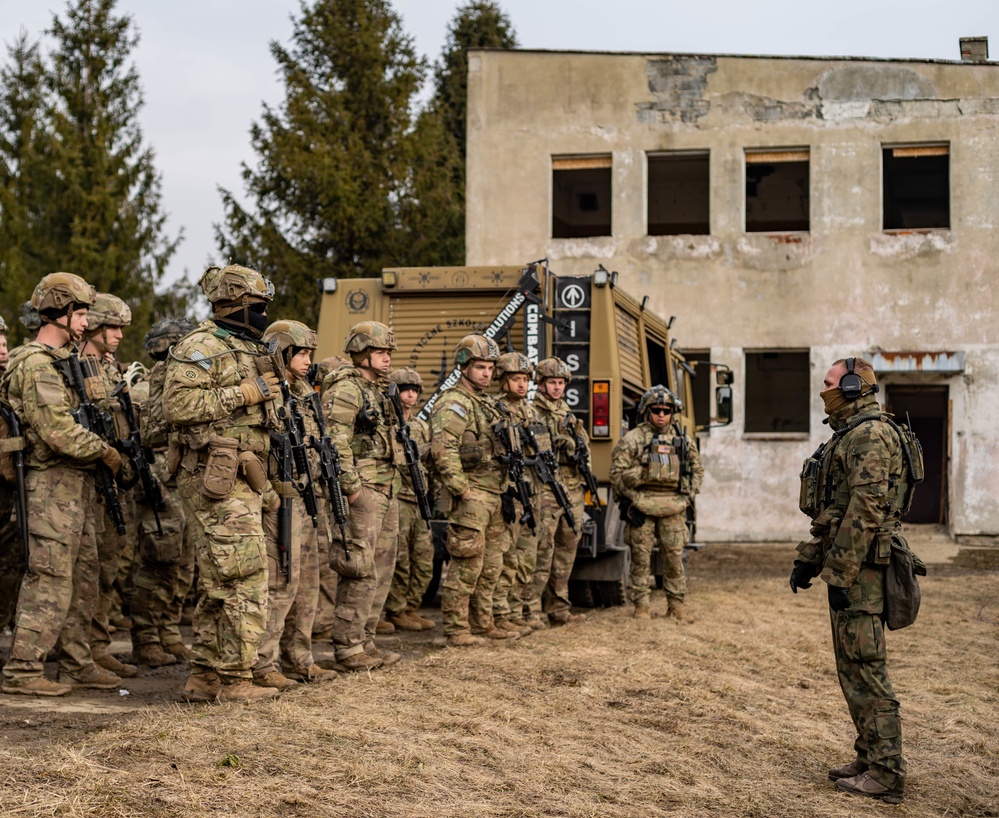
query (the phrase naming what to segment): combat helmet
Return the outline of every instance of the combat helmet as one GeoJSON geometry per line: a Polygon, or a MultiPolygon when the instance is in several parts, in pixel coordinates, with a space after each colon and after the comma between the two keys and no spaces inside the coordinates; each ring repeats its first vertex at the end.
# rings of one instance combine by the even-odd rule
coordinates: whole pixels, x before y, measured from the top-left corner
{"type": "Polygon", "coordinates": [[[163,355],[174,344],[194,329],[194,323],[186,318],[171,318],[167,317],[154,323],[147,333],[143,341],[144,348],[151,357],[156,358],[163,355]]]}
{"type": "Polygon", "coordinates": [[[56,272],[44,276],[36,286],[30,300],[30,306],[40,313],[52,310],[62,314],[73,304],[81,304],[89,307],[94,304],[96,293],[94,288],[78,275],[64,272],[56,272]]]}
{"type": "Polygon", "coordinates": [[[111,294],[101,292],[96,294],[96,297],[88,312],[88,334],[92,334],[102,327],[106,326],[117,327],[124,327],[130,325],[132,317],[130,308],[123,300],[111,294]]]}
{"type": "Polygon", "coordinates": [[[560,358],[553,357],[545,359],[539,362],[535,369],[535,378],[539,383],[543,381],[547,378],[563,378],[567,386],[571,380],[571,371],[568,364],[560,358]]]}
{"type": "Polygon", "coordinates": [[[315,384],[321,384],[329,374],[339,369],[344,366],[350,366],[351,360],[338,356],[330,356],[319,361],[313,365],[315,368],[315,374],[312,379],[315,384]]]}
{"type": "Polygon", "coordinates": [[[389,376],[389,381],[397,384],[400,390],[407,388],[416,388],[417,392],[421,393],[423,389],[423,384],[421,376],[415,369],[409,368],[401,368],[392,372],[389,376]]]}
{"type": "Polygon", "coordinates": [[[393,351],[397,349],[394,332],[386,325],[375,321],[364,321],[352,326],[345,340],[344,352],[350,354],[362,353],[369,349],[389,350],[393,351]]]}
{"type": "Polygon", "coordinates": [[[670,389],[661,385],[655,385],[646,391],[643,395],[639,403],[638,410],[638,416],[641,418],[645,417],[648,408],[655,405],[669,406],[673,407],[675,411],[682,409],[682,403],[670,389]]]}
{"type": "Polygon", "coordinates": [[[30,300],[23,302],[19,319],[20,323],[30,332],[37,332],[41,325],[41,319],[37,308],[33,307],[30,300]]]}
{"type": "Polygon", "coordinates": [[[316,349],[318,342],[317,333],[301,322],[290,320],[278,320],[269,325],[265,331],[262,339],[265,343],[276,339],[278,348],[283,353],[290,349],[301,348],[312,350],[316,349]]]}
{"type": "Polygon", "coordinates": [[[485,336],[472,334],[464,337],[456,346],[453,361],[454,365],[462,367],[474,360],[497,361],[500,356],[499,348],[494,340],[485,336]]]}
{"type": "Polygon", "coordinates": [[[8,327],[5,321],[1,315],[0,318],[0,334],[6,334],[8,331],[8,327]]]}
{"type": "Polygon", "coordinates": [[[534,374],[534,367],[530,360],[526,355],[516,352],[510,352],[500,355],[496,362],[494,374],[497,380],[501,380],[506,376],[517,374],[525,374],[531,379],[534,374]]]}
{"type": "Polygon", "coordinates": [[[256,270],[241,265],[231,264],[223,268],[214,266],[207,269],[199,281],[199,285],[203,293],[212,304],[221,304],[239,302],[245,298],[271,302],[275,292],[273,283],[256,270]]]}

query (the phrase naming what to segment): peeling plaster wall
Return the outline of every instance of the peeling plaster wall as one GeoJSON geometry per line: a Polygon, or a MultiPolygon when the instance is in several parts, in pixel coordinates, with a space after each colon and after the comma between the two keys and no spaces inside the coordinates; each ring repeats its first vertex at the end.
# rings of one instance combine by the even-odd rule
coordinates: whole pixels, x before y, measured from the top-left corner
{"type": "Polygon", "coordinates": [[[874,350],[963,351],[967,361],[964,376],[890,375],[895,382],[947,383],[951,401],[948,524],[953,534],[999,534],[999,475],[991,456],[999,446],[999,331],[994,283],[999,262],[999,150],[999,64],[662,55],[479,51],[470,55],[466,241],[468,264],[512,263],[547,256],[559,274],[589,273],[600,263],[620,272],[620,285],[632,293],[650,293],[652,309],[679,317],[673,333],[683,347],[712,349],[712,359],[729,364],[736,373],[735,422],[701,441],[707,474],[699,506],[699,537],[709,540],[757,540],[798,537],[808,530],[797,507],[797,476],[801,462],[828,434],[816,396],[807,438],[759,440],[743,436],[742,377],[744,349],[810,348],[813,391],[817,396],[829,361],[874,350]],[[882,229],[881,153],[883,144],[949,142],[951,174],[951,230],[886,234],[882,229]],[[809,147],[810,155],[810,231],[776,236],[744,232],[745,148],[809,147]],[[646,151],[710,150],[710,236],[650,236],[646,234],[646,151]],[[608,153],[612,154],[612,237],[551,240],[551,155],[608,153]]]}

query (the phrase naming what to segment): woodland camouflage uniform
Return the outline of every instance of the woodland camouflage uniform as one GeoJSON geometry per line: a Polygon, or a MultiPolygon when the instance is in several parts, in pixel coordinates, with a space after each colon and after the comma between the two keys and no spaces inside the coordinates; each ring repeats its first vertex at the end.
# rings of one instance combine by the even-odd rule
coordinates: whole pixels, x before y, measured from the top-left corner
{"type": "MultiPolygon", "coordinates": [[[[817,485],[831,485],[831,501],[820,503],[811,526],[812,538],[798,546],[798,560],[811,576],[819,576],[832,590],[846,589],[845,609],[837,611],[830,607],[833,642],[839,681],[858,735],[855,742],[856,758],[849,773],[866,774],[900,798],[906,775],[898,701],[887,672],[883,617],[885,568],[890,559],[890,536],[897,523],[899,500],[905,493],[908,477],[898,433],[886,422],[870,418],[849,429],[851,419],[868,414],[881,415],[875,394],[868,394],[829,413],[829,424],[836,434],[827,446],[817,485]]],[[[866,383],[873,384],[873,372],[863,372],[866,383]]]]}

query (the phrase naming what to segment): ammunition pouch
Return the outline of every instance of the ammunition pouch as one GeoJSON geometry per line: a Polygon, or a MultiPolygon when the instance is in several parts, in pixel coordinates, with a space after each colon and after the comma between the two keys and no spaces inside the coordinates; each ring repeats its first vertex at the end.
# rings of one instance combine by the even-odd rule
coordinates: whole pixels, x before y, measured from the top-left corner
{"type": "MultiPolygon", "coordinates": [[[[262,493],[268,481],[266,471],[258,456],[254,452],[248,451],[244,451],[239,453],[237,457],[239,469],[250,488],[258,493],[262,493]]],[[[279,496],[285,496],[279,492],[279,496]]]]}
{"type": "Polygon", "coordinates": [[[16,481],[13,452],[25,451],[26,443],[24,436],[11,437],[12,433],[4,413],[0,413],[0,481],[13,485],[16,481]]]}
{"type": "Polygon", "coordinates": [[[494,447],[493,440],[489,437],[480,437],[471,432],[464,432],[458,450],[459,458],[464,471],[473,471],[487,464],[494,456],[494,447]]]}
{"type": "Polygon", "coordinates": [[[235,485],[239,464],[238,441],[232,438],[214,437],[209,441],[208,454],[203,470],[201,489],[202,494],[210,499],[217,500],[223,499],[231,493],[235,485]]]}
{"type": "Polygon", "coordinates": [[[804,514],[814,519],[819,513],[823,504],[819,495],[820,491],[820,474],[822,466],[825,444],[823,444],[809,457],[804,460],[800,475],[799,508],[804,514]]]}

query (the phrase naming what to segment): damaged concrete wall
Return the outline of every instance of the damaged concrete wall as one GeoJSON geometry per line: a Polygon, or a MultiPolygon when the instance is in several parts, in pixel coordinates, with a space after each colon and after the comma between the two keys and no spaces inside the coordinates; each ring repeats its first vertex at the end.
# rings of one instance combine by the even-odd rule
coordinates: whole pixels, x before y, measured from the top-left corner
{"type": "MultiPolygon", "coordinates": [[[[999,255],[996,130],[999,123],[999,65],[937,62],[533,52],[474,52],[470,58],[467,208],[467,264],[497,264],[548,256],[556,273],[589,273],[600,263],[620,272],[620,285],[630,292],[651,294],[650,307],[679,317],[673,333],[686,348],[711,348],[713,359],[729,364],[737,375],[735,423],[703,438],[707,477],[700,505],[699,535],[711,540],[790,538],[807,531],[796,505],[799,464],[827,434],[817,394],[829,362],[845,355],[881,350],[963,351],[967,365],[963,375],[925,376],[948,387],[951,404],[947,474],[948,525],[954,534],[999,534],[999,474],[990,461],[999,443],[999,327],[993,283],[999,255]],[[743,434],[742,369],[746,349],[810,349],[814,401],[809,435],[761,439],[743,434]],[[915,143],[950,145],[950,229],[886,232],[882,228],[882,146],[915,143]],[[746,149],[805,147],[809,154],[810,230],[783,234],[745,232],[746,149]],[[647,236],[646,154],[678,150],[710,150],[710,235],[647,236]],[[551,156],[608,153],[612,154],[612,235],[585,239],[551,239],[551,156]]],[[[922,376],[894,374],[892,380],[917,383],[922,376]]]]}

